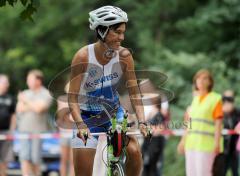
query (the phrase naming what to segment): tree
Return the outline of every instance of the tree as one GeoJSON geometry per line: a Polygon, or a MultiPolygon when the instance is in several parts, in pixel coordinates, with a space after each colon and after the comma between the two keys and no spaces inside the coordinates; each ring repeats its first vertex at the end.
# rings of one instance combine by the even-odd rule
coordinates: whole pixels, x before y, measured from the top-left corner
{"type": "Polygon", "coordinates": [[[20,14],[20,17],[23,19],[28,19],[33,20],[32,17],[33,13],[35,13],[40,4],[39,0],[0,0],[0,7],[3,7],[9,5],[13,7],[18,3],[21,3],[24,7],[24,8],[20,14]]]}

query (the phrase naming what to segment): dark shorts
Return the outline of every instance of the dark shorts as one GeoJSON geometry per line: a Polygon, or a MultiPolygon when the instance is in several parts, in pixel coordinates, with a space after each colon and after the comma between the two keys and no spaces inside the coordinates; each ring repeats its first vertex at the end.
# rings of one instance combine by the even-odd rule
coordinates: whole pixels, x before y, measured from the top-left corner
{"type": "MultiPolygon", "coordinates": [[[[112,125],[110,119],[113,115],[114,114],[107,114],[104,112],[102,113],[100,117],[95,117],[99,115],[99,113],[97,112],[87,111],[83,111],[82,109],[81,114],[81,116],[84,122],[88,127],[89,128],[91,133],[102,132],[106,132],[111,126],[112,125]]],[[[117,111],[116,116],[118,122],[121,122],[123,119],[124,114],[124,110],[122,106],[120,106],[117,111]]]]}
{"type": "MultiPolygon", "coordinates": [[[[82,112],[81,115],[84,122],[88,127],[91,133],[106,132],[111,126],[112,125],[109,117],[105,116],[104,117],[103,119],[97,118],[94,117],[99,114],[95,112],[84,111],[80,111],[82,112]]],[[[97,148],[98,140],[98,136],[91,136],[87,141],[86,145],[85,146],[81,139],[77,137],[77,133],[78,131],[76,127],[74,127],[73,132],[72,143],[72,147],[75,148],[91,148],[95,149],[97,148]]],[[[116,117],[118,122],[121,122],[123,119],[124,113],[124,109],[120,106],[117,111],[116,117]]]]}

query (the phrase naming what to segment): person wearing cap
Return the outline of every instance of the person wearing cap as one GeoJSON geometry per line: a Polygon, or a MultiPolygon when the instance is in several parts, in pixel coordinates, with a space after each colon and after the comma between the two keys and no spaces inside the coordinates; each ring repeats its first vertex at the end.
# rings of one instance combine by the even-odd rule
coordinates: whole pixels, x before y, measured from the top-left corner
{"type": "MultiPolygon", "coordinates": [[[[224,129],[233,130],[236,126],[238,123],[240,119],[240,112],[236,107],[234,103],[234,100],[235,96],[233,91],[231,90],[227,90],[225,91],[224,91],[222,99],[223,101],[223,107],[224,117],[223,119],[224,129]]],[[[238,176],[238,153],[236,149],[237,142],[238,138],[238,135],[224,135],[224,145],[225,165],[225,175],[226,175],[229,168],[230,168],[233,176],[238,176]]]]}
{"type": "MultiPolygon", "coordinates": [[[[72,142],[75,173],[78,176],[92,176],[94,158],[98,141],[98,137],[94,137],[89,133],[100,132],[106,132],[111,126],[110,118],[116,113],[117,121],[123,120],[123,115],[125,111],[120,104],[117,89],[121,79],[124,75],[132,104],[133,104],[139,121],[139,127],[142,134],[147,137],[147,127],[144,121],[144,112],[134,69],[134,63],[133,58],[129,50],[121,46],[124,39],[124,35],[126,30],[126,24],[128,21],[127,13],[117,7],[111,6],[104,6],[89,12],[90,29],[95,31],[97,35],[98,41],[92,44],[82,47],[75,55],[72,61],[70,87],[68,99],[72,116],[76,124],[74,129],[72,142]],[[87,140],[83,135],[88,136],[87,140]],[[95,120],[96,123],[90,123],[95,120]],[[96,116],[99,118],[94,118],[96,116]]],[[[126,174],[133,176],[140,176],[142,168],[142,160],[141,151],[136,138],[133,136],[129,136],[129,142],[127,146],[127,151],[126,174]]]]}

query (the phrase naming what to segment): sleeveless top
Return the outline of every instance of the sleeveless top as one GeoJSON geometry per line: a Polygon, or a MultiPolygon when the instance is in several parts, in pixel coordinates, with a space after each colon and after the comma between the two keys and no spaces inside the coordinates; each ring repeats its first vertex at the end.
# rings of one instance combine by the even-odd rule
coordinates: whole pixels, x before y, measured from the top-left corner
{"type": "Polygon", "coordinates": [[[122,71],[121,66],[119,60],[119,54],[117,51],[114,57],[105,65],[101,65],[97,60],[95,54],[94,48],[94,44],[90,44],[88,47],[88,65],[81,84],[80,89],[78,100],[79,104],[81,110],[97,112],[102,111],[107,107],[114,107],[119,105],[119,96],[117,90],[116,90],[122,76],[122,71]]]}

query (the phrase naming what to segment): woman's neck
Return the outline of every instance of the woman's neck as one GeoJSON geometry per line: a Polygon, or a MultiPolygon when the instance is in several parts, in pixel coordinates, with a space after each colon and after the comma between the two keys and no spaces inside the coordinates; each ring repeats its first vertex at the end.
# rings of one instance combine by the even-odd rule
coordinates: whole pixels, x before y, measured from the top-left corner
{"type": "Polygon", "coordinates": [[[111,58],[106,57],[105,53],[107,52],[107,47],[100,41],[99,41],[95,43],[94,48],[95,53],[96,57],[96,58],[100,64],[104,65],[108,63],[111,59],[111,58]]]}
{"type": "Polygon", "coordinates": [[[96,42],[95,45],[95,51],[100,52],[98,53],[102,53],[106,52],[107,48],[103,43],[104,42],[101,42],[100,40],[96,42]]]}
{"type": "Polygon", "coordinates": [[[198,94],[201,96],[203,96],[209,93],[209,91],[204,89],[205,90],[198,90],[198,94]]]}

